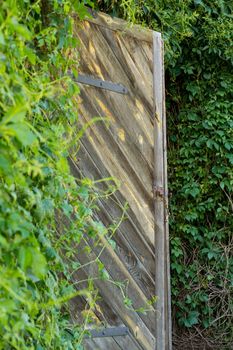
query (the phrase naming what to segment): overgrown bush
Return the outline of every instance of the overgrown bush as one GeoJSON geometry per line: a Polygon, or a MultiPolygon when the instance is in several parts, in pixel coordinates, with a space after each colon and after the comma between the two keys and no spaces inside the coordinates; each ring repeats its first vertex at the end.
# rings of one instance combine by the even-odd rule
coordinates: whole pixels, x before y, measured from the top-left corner
{"type": "MultiPolygon", "coordinates": [[[[80,242],[87,252],[89,247],[86,239],[90,233],[92,240],[98,239],[99,235],[108,235],[109,231],[100,224],[93,221],[93,213],[99,193],[96,182],[86,179],[75,179],[70,173],[67,158],[71,150],[77,151],[78,143],[82,131],[77,129],[77,109],[75,97],[79,90],[68,74],[77,62],[77,47],[78,43],[73,34],[73,21],[71,13],[75,12],[81,20],[87,13],[84,5],[87,1],[6,0],[1,2],[0,13],[0,265],[0,349],[6,350],[15,349],[22,350],[27,349],[45,350],[54,349],[80,349],[85,329],[92,320],[97,294],[91,279],[73,281],[73,274],[81,268],[79,260],[80,242]],[[68,301],[75,296],[83,296],[84,306],[81,323],[71,324],[69,305],[68,301]]],[[[110,279],[97,257],[93,262],[99,268],[100,278],[110,279]]],[[[110,189],[112,193],[115,186],[113,182],[110,189]]],[[[110,227],[110,235],[114,231],[114,227],[110,227]]],[[[106,197],[109,192],[106,186],[106,197]]]]}
{"type": "Polygon", "coordinates": [[[183,1],[173,0],[137,0],[122,0],[118,1],[102,0],[95,2],[97,8],[126,19],[131,22],[145,25],[155,30],[161,31],[165,42],[166,86],[168,133],[168,170],[170,195],[171,270],[172,276],[172,298],[175,336],[174,341],[178,348],[203,348],[232,349],[233,329],[233,238],[232,234],[233,224],[233,200],[232,196],[233,180],[233,109],[232,94],[233,78],[232,74],[233,52],[233,26],[232,15],[233,5],[231,1],[223,0],[187,0],[183,1]]]}

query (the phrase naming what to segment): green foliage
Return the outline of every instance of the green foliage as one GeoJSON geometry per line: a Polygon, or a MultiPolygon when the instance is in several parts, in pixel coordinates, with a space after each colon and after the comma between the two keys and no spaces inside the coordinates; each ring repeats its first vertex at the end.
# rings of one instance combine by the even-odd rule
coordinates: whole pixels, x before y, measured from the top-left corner
{"type": "Polygon", "coordinates": [[[96,6],[105,11],[162,32],[165,43],[166,81],[167,96],[169,187],[171,192],[170,211],[172,289],[174,312],[178,325],[182,328],[187,327],[192,337],[201,334],[201,339],[207,339],[209,344],[222,349],[232,342],[233,334],[233,255],[233,241],[232,237],[233,223],[233,200],[232,196],[233,180],[233,112],[232,92],[233,80],[232,74],[233,52],[233,40],[232,2],[225,0],[218,1],[198,0],[193,1],[163,0],[114,1],[113,0],[96,1],[96,6]]]}
{"type": "MultiPolygon", "coordinates": [[[[8,0],[1,3],[0,16],[0,212],[0,349],[34,349],[38,350],[61,349],[80,349],[86,326],[91,322],[97,298],[97,292],[88,278],[85,285],[73,280],[73,274],[81,268],[77,254],[77,247],[80,242],[88,248],[87,237],[91,231],[93,240],[98,240],[101,235],[110,236],[114,228],[109,231],[93,220],[93,212],[96,208],[96,201],[99,196],[107,196],[116,189],[116,184],[108,179],[111,185],[103,194],[98,191],[98,184],[88,179],[77,180],[71,176],[67,159],[71,145],[77,145],[83,130],[77,130],[77,110],[75,98],[78,92],[77,86],[68,75],[69,69],[74,71],[74,61],[77,65],[77,41],[73,34],[73,19],[70,12],[76,12],[81,20],[87,13],[84,4],[89,1],[52,1],[8,0]],[[72,325],[71,321],[68,301],[75,296],[82,296],[86,301],[82,324],[72,325]]],[[[98,278],[111,279],[101,266],[98,278]]],[[[97,264],[99,256],[92,262],[97,264]]]]}

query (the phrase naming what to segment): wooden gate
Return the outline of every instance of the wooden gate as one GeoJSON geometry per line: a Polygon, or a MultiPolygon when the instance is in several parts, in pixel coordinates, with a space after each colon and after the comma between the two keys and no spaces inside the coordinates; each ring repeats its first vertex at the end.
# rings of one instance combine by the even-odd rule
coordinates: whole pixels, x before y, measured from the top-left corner
{"type": "Polygon", "coordinates": [[[150,350],[163,350],[171,349],[168,234],[167,223],[166,143],[165,138],[164,88],[163,75],[163,48],[160,34],[137,26],[129,27],[126,22],[98,13],[93,18],[83,22],[77,32],[80,42],[80,61],[78,82],[81,90],[79,105],[80,124],[89,123],[89,127],[81,141],[81,146],[76,163],[71,165],[74,174],[81,174],[96,180],[113,176],[121,182],[120,187],[111,200],[99,201],[101,209],[98,213],[98,220],[108,225],[121,216],[123,205],[127,202],[129,207],[126,213],[127,219],[121,224],[114,237],[116,244],[115,251],[108,244],[100,258],[112,278],[118,281],[128,281],[128,294],[134,310],[145,305],[147,299],[157,295],[158,299],[153,311],[144,314],[125,307],[122,296],[114,285],[97,280],[96,284],[102,297],[101,311],[107,327],[101,332],[93,332],[93,338],[85,341],[86,349],[131,350],[137,349],[150,350]],[[90,123],[95,116],[110,118],[109,126],[104,122],[90,123]]]}

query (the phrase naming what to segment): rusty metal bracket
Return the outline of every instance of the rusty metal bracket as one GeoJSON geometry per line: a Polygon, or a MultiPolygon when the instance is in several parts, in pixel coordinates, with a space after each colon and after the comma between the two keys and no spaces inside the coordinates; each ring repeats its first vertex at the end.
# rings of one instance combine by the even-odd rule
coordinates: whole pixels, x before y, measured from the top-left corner
{"type": "Polygon", "coordinates": [[[154,198],[162,198],[160,199],[165,200],[164,188],[156,185],[153,185],[153,192],[154,198]]]}
{"type": "Polygon", "coordinates": [[[154,185],[153,186],[153,194],[154,200],[158,200],[159,199],[164,202],[164,204],[166,212],[166,216],[165,220],[167,223],[169,215],[168,202],[167,198],[164,191],[164,188],[160,186],[154,185]]]}

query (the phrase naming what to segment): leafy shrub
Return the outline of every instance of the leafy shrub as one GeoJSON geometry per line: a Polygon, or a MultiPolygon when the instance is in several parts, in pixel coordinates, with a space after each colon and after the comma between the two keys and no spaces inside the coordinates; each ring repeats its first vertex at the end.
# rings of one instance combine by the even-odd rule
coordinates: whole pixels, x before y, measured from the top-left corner
{"type": "MultiPolygon", "coordinates": [[[[78,89],[68,74],[78,60],[73,49],[77,47],[77,41],[73,35],[73,19],[71,14],[74,10],[81,20],[87,13],[83,1],[52,1],[8,0],[1,3],[0,16],[0,197],[0,349],[39,349],[80,349],[86,325],[91,322],[97,296],[97,292],[88,278],[86,284],[73,283],[73,274],[81,268],[77,255],[77,248],[80,242],[88,249],[85,239],[90,231],[93,239],[103,233],[103,227],[92,220],[93,212],[98,194],[97,184],[89,179],[77,180],[71,176],[67,159],[72,145],[78,144],[80,132],[77,128],[77,109],[75,99],[78,89]],[[85,309],[83,315],[83,323],[71,324],[68,300],[76,296],[82,296],[85,300],[85,309]]],[[[100,278],[109,279],[97,257],[94,262],[98,266],[100,278]]],[[[109,230],[104,229],[105,236],[109,230]]]]}

